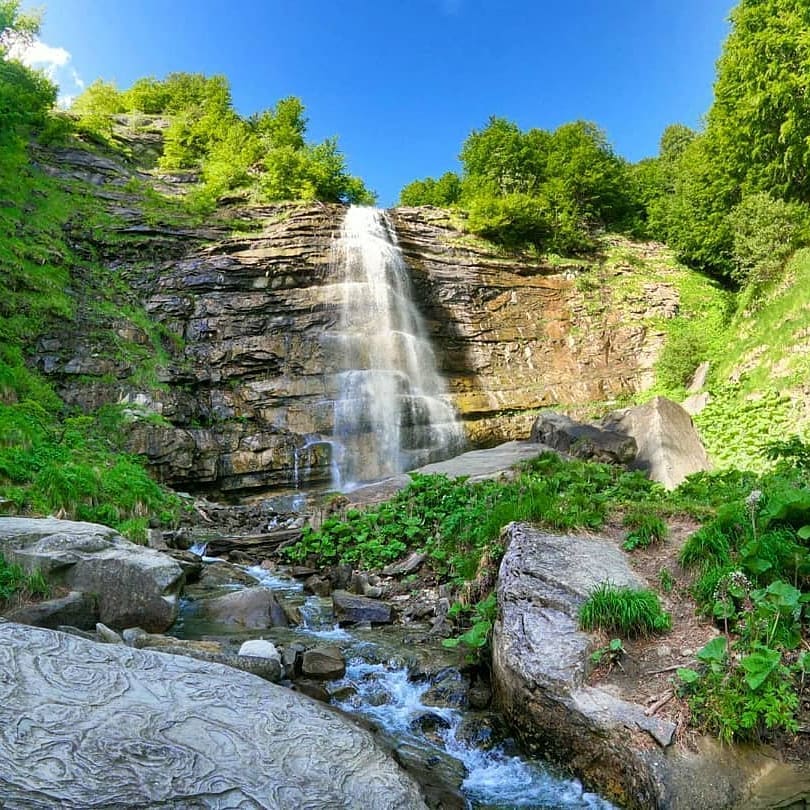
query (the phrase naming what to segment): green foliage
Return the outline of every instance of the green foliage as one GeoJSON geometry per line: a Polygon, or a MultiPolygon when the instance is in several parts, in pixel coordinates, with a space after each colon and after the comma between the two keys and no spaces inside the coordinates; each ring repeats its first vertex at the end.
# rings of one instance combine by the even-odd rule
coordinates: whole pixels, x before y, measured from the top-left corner
{"type": "Polygon", "coordinates": [[[115,436],[122,437],[123,418],[109,409],[98,417],[70,417],[59,423],[37,403],[26,401],[13,405],[0,405],[0,495],[11,498],[18,512],[58,514],[77,519],[103,523],[123,531],[142,532],[146,525],[129,523],[133,519],[142,519],[149,515],[158,516],[166,522],[175,521],[179,513],[179,499],[151,480],[140,459],[122,454],[115,442],[115,436]]]}
{"type": "MultiPolygon", "coordinates": [[[[776,278],[788,257],[800,246],[808,242],[808,221],[810,213],[806,206],[775,199],[767,193],[762,192],[743,197],[742,201],[728,213],[733,237],[733,248],[732,253],[735,266],[731,277],[741,286],[750,285],[759,295],[764,286],[776,278]]],[[[749,291],[749,300],[753,295],[749,291]]]]}
{"type": "Polygon", "coordinates": [[[741,0],[731,14],[731,30],[718,63],[714,102],[708,117],[708,128],[716,141],[719,162],[735,181],[747,190],[770,192],[779,197],[810,202],[807,180],[810,169],[810,101],[807,94],[808,76],[810,72],[810,43],[806,34],[810,27],[810,8],[804,0],[741,0]]]}
{"type": "Polygon", "coordinates": [[[604,662],[608,664],[609,669],[620,662],[621,658],[627,653],[620,638],[613,638],[606,647],[599,648],[592,653],[590,657],[591,663],[597,666],[604,662]]]}
{"type": "Polygon", "coordinates": [[[71,110],[78,118],[79,125],[82,130],[103,140],[111,139],[113,132],[113,116],[124,111],[125,107],[123,95],[114,84],[98,79],[87,87],[73,102],[71,110]]]}
{"type": "Polygon", "coordinates": [[[417,180],[405,186],[400,193],[399,204],[403,206],[415,206],[430,205],[440,207],[451,207],[459,203],[462,191],[461,179],[455,172],[447,172],[437,179],[428,177],[423,180],[417,180]]]}
{"type": "Polygon", "coordinates": [[[699,364],[705,360],[708,354],[709,343],[704,323],[694,320],[680,320],[670,325],[665,343],[659,355],[655,368],[657,383],[667,391],[683,391],[699,364]]]}
{"type": "Polygon", "coordinates": [[[581,606],[578,615],[580,627],[586,630],[600,630],[610,633],[616,633],[624,637],[647,636],[666,632],[671,626],[671,617],[662,609],[657,595],[650,589],[634,589],[605,581],[591,591],[581,606]]]}
{"type": "Polygon", "coordinates": [[[769,387],[761,388],[756,398],[744,396],[748,386],[741,384],[713,387],[712,398],[704,410],[695,416],[694,420],[711,459],[719,466],[729,468],[735,467],[763,473],[774,465],[768,455],[768,448],[772,443],[789,434],[795,425],[791,412],[791,399],[769,387]]]}
{"type": "Polygon", "coordinates": [[[366,510],[351,510],[343,516],[330,516],[317,531],[305,528],[302,540],[286,551],[292,560],[303,560],[313,554],[325,562],[358,562],[367,567],[378,567],[396,559],[411,549],[422,548],[428,553],[435,567],[462,582],[473,578],[484,554],[497,558],[501,552],[497,543],[501,527],[513,521],[535,521],[556,529],[595,528],[602,526],[612,504],[651,498],[661,489],[639,473],[624,471],[609,465],[563,460],[552,453],[546,453],[524,466],[520,475],[514,481],[503,483],[488,481],[471,484],[462,479],[414,474],[410,485],[388,502],[366,510]]]}
{"type": "Polygon", "coordinates": [[[490,640],[492,627],[497,615],[497,598],[494,592],[474,605],[472,611],[471,626],[463,633],[457,636],[443,640],[442,645],[447,648],[455,648],[461,645],[469,648],[473,651],[479,653],[488,646],[490,640]]]}
{"type": "Polygon", "coordinates": [[[593,230],[605,225],[631,230],[637,229],[641,208],[629,167],[613,153],[603,132],[590,122],[579,121],[564,125],[553,132],[535,129],[522,132],[515,123],[493,116],[484,129],[471,133],[463,144],[460,156],[463,167],[463,178],[448,172],[437,180],[430,178],[408,184],[401,193],[402,204],[456,205],[468,212],[467,229],[511,249],[530,247],[562,253],[588,250],[594,246],[593,230]]]}
{"type": "Polygon", "coordinates": [[[665,521],[648,507],[637,507],[628,511],[623,520],[623,524],[630,529],[623,543],[623,548],[628,551],[640,548],[645,548],[654,543],[661,542],[666,536],[668,530],[665,521]]]}
{"type": "Polygon", "coordinates": [[[0,553],[0,605],[18,595],[24,596],[36,596],[49,597],[51,590],[41,571],[37,570],[27,574],[20,565],[8,563],[0,553]]]}
{"type": "Polygon", "coordinates": [[[741,640],[735,645],[735,656],[728,655],[728,643],[726,637],[717,637],[696,654],[703,667],[702,673],[690,668],[680,668],[677,673],[697,724],[706,731],[717,734],[726,744],[737,741],[760,741],[768,730],[796,731],[798,727],[796,716],[799,705],[796,683],[797,665],[792,669],[786,664],[783,653],[778,649],[757,643],[741,640]]]}

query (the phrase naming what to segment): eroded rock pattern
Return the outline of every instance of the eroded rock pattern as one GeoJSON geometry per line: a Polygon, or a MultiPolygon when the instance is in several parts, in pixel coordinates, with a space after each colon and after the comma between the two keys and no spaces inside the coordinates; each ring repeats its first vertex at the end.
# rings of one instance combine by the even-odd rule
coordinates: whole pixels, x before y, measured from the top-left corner
{"type": "Polygon", "coordinates": [[[18,810],[113,808],[272,808],[276,810],[393,810],[426,808],[417,787],[375,745],[370,734],[355,727],[334,712],[296,694],[224,666],[113,645],[101,645],[53,631],[0,622],[0,805],[18,810]]]}

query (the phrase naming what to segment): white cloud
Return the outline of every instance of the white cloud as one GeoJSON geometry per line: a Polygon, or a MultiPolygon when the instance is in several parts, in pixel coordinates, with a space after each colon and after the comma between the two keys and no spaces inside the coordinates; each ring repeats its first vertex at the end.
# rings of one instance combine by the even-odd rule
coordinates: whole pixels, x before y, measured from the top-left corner
{"type": "Polygon", "coordinates": [[[75,98],[85,87],[85,83],[75,68],[70,64],[72,57],[71,53],[62,47],[49,45],[36,39],[28,43],[21,42],[12,46],[9,52],[9,56],[20,61],[27,66],[43,71],[47,77],[58,86],[58,94],[57,105],[61,108],[68,108],[75,98]]]}

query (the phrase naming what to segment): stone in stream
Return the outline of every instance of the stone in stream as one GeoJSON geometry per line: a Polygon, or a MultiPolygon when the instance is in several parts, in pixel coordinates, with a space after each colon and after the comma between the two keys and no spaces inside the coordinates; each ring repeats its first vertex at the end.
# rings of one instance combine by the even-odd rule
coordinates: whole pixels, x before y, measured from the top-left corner
{"type": "Polygon", "coordinates": [[[98,604],[98,620],[115,629],[136,625],[158,632],[165,630],[175,621],[178,609],[178,594],[183,582],[182,571],[178,563],[160,552],[144,548],[124,539],[113,529],[98,524],[60,520],[53,518],[0,518],[0,552],[9,562],[18,563],[29,571],[39,568],[48,580],[68,587],[73,590],[96,595],[98,604]]]}
{"type": "Polygon", "coordinates": [[[342,626],[346,625],[367,623],[376,624],[390,624],[393,620],[393,612],[391,606],[383,602],[341,590],[337,590],[332,593],[333,608],[336,621],[342,626]]]}
{"type": "Polygon", "coordinates": [[[200,613],[217,623],[240,625],[250,629],[266,629],[272,627],[289,627],[288,616],[277,600],[273,592],[266,588],[259,586],[208,599],[200,600],[197,604],[200,613]]]}
{"type": "Polygon", "coordinates": [[[0,728],[0,797],[8,808],[160,807],[169,809],[247,807],[271,810],[320,810],[330,808],[427,810],[419,788],[375,743],[373,737],[333,711],[295,693],[227,667],[118,645],[100,645],[57,632],[0,622],[0,728]]]}
{"type": "Polygon", "coordinates": [[[305,678],[320,680],[333,680],[341,678],[345,675],[346,667],[345,659],[339,648],[332,646],[320,646],[304,651],[301,657],[301,675],[305,678]]]}

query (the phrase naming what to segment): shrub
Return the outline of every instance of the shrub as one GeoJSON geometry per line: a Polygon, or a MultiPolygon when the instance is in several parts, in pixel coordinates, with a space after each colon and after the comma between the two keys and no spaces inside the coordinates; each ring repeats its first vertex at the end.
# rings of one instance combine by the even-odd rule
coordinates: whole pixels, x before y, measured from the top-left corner
{"type": "Polygon", "coordinates": [[[645,508],[636,507],[628,512],[623,519],[623,525],[630,529],[622,545],[625,550],[631,551],[637,548],[645,548],[654,543],[662,541],[665,537],[668,530],[665,521],[658,515],[645,508]]]}
{"type": "Polygon", "coordinates": [[[624,637],[646,636],[665,632],[671,628],[671,618],[661,607],[658,597],[652,590],[644,589],[638,590],[605,582],[593,589],[579,610],[579,623],[581,628],[587,630],[599,630],[624,637]]]}

